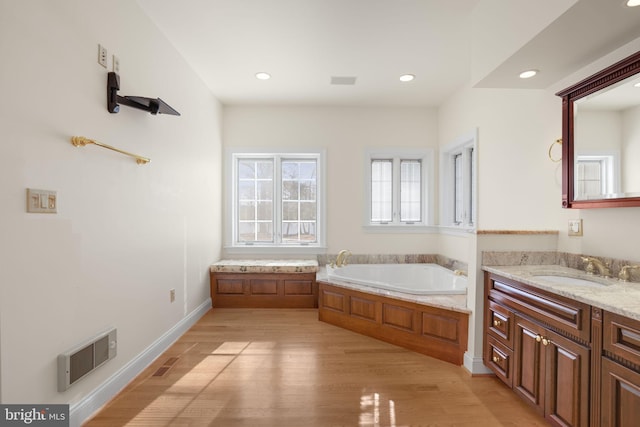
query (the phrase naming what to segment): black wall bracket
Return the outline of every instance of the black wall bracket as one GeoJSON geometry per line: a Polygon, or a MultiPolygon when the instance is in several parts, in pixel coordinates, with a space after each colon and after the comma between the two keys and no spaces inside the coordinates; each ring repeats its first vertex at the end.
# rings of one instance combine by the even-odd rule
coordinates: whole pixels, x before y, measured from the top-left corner
{"type": "Polygon", "coordinates": [[[159,98],[152,98],[136,96],[121,96],[117,94],[120,87],[119,83],[120,81],[118,74],[114,72],[109,72],[107,82],[107,104],[109,113],[118,113],[120,108],[120,104],[145,111],[154,115],[159,114],[167,114],[179,116],[181,114],[159,98]]]}

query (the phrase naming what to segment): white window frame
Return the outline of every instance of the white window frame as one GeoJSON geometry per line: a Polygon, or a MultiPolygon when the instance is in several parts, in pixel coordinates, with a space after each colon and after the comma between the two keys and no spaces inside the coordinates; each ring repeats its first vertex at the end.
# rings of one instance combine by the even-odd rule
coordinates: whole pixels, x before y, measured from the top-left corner
{"type": "Polygon", "coordinates": [[[226,212],[224,237],[225,241],[225,250],[229,253],[253,253],[316,254],[323,253],[326,249],[326,151],[322,149],[313,150],[265,149],[228,149],[226,152],[225,187],[226,212]],[[274,242],[239,242],[237,238],[238,232],[238,172],[237,168],[239,159],[258,159],[260,158],[272,158],[277,160],[274,166],[274,178],[275,182],[274,197],[274,242]],[[316,242],[303,243],[285,242],[281,240],[282,205],[281,192],[282,177],[280,168],[282,159],[315,159],[317,163],[317,175],[316,179],[317,189],[317,196],[316,242]]]}
{"type": "Polygon", "coordinates": [[[588,151],[575,154],[575,181],[574,186],[577,200],[599,199],[617,196],[620,192],[620,157],[618,152],[614,150],[609,150],[605,151],[588,151]],[[598,162],[601,166],[600,184],[601,190],[601,194],[591,196],[578,193],[579,188],[578,165],[582,162],[598,162]]]}
{"type": "Polygon", "coordinates": [[[382,148],[380,149],[368,149],[364,155],[365,187],[363,227],[367,232],[433,232],[434,214],[435,171],[434,149],[404,149],[382,148]],[[372,164],[373,160],[393,160],[393,208],[392,221],[384,223],[371,222],[371,209],[372,203],[371,196],[372,164]],[[399,209],[400,195],[400,160],[419,160],[421,164],[421,206],[422,220],[418,222],[401,222],[399,209]]]}
{"type": "Polygon", "coordinates": [[[478,177],[477,168],[477,128],[473,131],[462,135],[442,148],[440,156],[440,226],[467,231],[474,231],[477,226],[478,207],[477,186],[478,177]],[[456,206],[456,171],[454,163],[456,156],[462,156],[462,192],[461,199],[462,207],[456,206]],[[463,216],[462,221],[456,221],[456,207],[462,208],[463,216]]]}

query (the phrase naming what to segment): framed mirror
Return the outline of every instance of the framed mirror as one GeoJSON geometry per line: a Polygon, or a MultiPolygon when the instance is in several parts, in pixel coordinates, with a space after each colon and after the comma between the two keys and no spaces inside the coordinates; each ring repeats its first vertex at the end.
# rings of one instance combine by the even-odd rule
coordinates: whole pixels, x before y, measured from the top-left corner
{"type": "Polygon", "coordinates": [[[640,51],[629,57],[556,94],[562,98],[562,207],[578,209],[640,206],[640,51]]]}

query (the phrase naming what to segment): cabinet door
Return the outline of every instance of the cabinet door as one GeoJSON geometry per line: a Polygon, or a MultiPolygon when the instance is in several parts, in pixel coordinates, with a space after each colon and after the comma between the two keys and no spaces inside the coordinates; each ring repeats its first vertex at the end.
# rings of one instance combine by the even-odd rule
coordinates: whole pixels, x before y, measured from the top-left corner
{"type": "Polygon", "coordinates": [[[515,330],[514,335],[515,341],[514,356],[514,370],[513,385],[514,391],[537,408],[542,413],[544,413],[544,402],[542,399],[544,388],[543,378],[542,374],[545,370],[545,360],[543,356],[541,339],[544,332],[543,328],[525,319],[515,316],[515,330]]]}
{"type": "Polygon", "coordinates": [[[568,339],[550,331],[546,331],[543,336],[542,341],[544,349],[546,362],[545,401],[545,417],[553,424],[563,426],[588,426],[589,420],[589,388],[590,354],[589,349],[568,339]]]}
{"type": "Polygon", "coordinates": [[[640,374],[614,362],[606,358],[602,358],[602,427],[636,427],[640,421],[640,374]]]}

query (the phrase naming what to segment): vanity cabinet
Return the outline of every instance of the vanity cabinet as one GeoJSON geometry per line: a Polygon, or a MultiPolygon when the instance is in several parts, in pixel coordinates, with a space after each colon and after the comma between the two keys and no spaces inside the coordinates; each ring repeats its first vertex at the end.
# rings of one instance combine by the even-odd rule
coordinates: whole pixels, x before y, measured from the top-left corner
{"type": "Polygon", "coordinates": [[[603,350],[601,371],[602,375],[602,411],[601,426],[637,426],[640,421],[640,321],[604,311],[603,320],[603,350]]]}
{"type": "Polygon", "coordinates": [[[590,392],[591,306],[508,279],[487,272],[485,276],[485,333],[484,362],[500,379],[534,407],[553,425],[564,426],[589,426],[590,392]]]}

